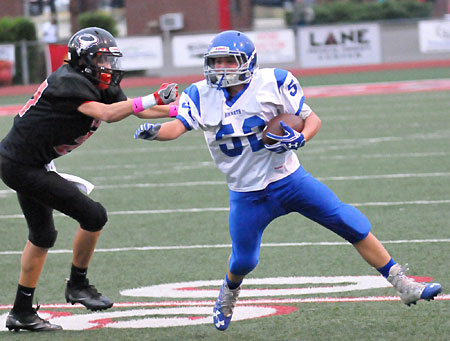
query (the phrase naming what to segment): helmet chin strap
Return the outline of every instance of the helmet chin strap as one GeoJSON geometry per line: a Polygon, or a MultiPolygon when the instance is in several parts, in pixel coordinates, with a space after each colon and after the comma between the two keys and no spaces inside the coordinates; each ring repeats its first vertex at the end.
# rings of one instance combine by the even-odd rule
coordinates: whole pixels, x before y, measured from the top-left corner
{"type": "Polygon", "coordinates": [[[221,86],[224,78],[225,76],[225,74],[223,74],[220,80],[218,85],[217,90],[221,90],[223,88],[221,86]]]}

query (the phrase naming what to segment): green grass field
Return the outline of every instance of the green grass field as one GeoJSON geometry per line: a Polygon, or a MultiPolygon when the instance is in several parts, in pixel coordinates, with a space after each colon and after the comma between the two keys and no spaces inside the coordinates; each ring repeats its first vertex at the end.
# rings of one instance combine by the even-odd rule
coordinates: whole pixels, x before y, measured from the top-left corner
{"type": "MultiPolygon", "coordinates": [[[[59,171],[80,176],[93,182],[97,187],[91,195],[109,210],[109,218],[89,270],[89,278],[102,292],[118,302],[144,302],[151,306],[120,306],[92,318],[108,325],[111,321],[136,324],[135,319],[145,324],[150,319],[157,326],[176,317],[191,319],[187,326],[144,328],[102,328],[91,330],[66,330],[56,334],[8,333],[0,325],[0,339],[13,340],[106,340],[309,340],[448,340],[450,308],[449,300],[422,301],[411,308],[397,301],[335,302],[300,301],[309,298],[384,297],[395,296],[395,289],[387,287],[329,293],[242,297],[241,307],[261,307],[276,306],[283,311],[293,311],[272,316],[234,321],[226,332],[216,331],[212,323],[200,323],[211,311],[216,296],[179,298],[167,297],[133,297],[120,295],[121,290],[180,282],[223,280],[230,248],[227,223],[228,191],[222,174],[214,167],[201,132],[191,132],[172,142],[134,141],[132,135],[141,121],[133,117],[119,123],[103,125],[80,149],[55,161],[59,171]],[[201,302],[194,306],[206,308],[207,312],[193,313],[189,304],[193,301],[201,302]],[[161,311],[148,311],[154,302],[165,302],[161,311]],[[280,299],[269,303],[249,303],[249,299],[280,299]]],[[[443,285],[443,294],[447,294],[449,285],[450,215],[450,95],[444,91],[331,98],[314,98],[306,101],[322,119],[322,130],[298,154],[304,167],[331,188],[343,201],[354,204],[371,220],[374,232],[398,262],[410,264],[410,275],[432,277],[443,285]]],[[[247,279],[273,278],[275,283],[266,285],[244,285],[244,289],[318,287],[328,284],[286,284],[277,282],[276,278],[310,276],[377,276],[377,272],[368,266],[353,249],[334,234],[301,216],[292,214],[275,220],[265,232],[259,265],[247,279]]],[[[14,194],[0,182],[0,306],[11,304],[14,299],[20,264],[20,254],[27,237],[27,230],[14,194]]],[[[64,281],[70,271],[72,239],[78,224],[69,218],[55,215],[59,235],[53,252],[49,254],[35,297],[42,304],[64,304],[64,281]]],[[[382,81],[380,73],[308,77],[303,84],[310,85],[382,81]]],[[[447,78],[444,71],[429,70],[389,71],[389,80],[447,78]]],[[[90,311],[62,306],[57,309],[42,307],[42,311],[74,314],[79,320],[90,311]]],[[[0,117],[0,137],[5,136],[11,124],[12,117],[0,117]]],[[[0,105],[19,104],[22,97],[0,98],[0,105]]],[[[129,97],[148,93],[151,89],[126,90],[129,97]]],[[[9,311],[4,308],[0,313],[0,318],[9,311]]],[[[207,287],[218,291],[219,285],[207,287]]]]}

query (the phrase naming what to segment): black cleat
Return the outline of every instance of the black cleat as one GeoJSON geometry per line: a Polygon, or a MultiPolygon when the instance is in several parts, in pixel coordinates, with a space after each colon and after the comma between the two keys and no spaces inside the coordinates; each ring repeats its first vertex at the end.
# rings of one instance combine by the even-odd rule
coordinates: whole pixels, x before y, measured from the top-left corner
{"type": "Polygon", "coordinates": [[[16,312],[13,310],[11,310],[7,317],[6,322],[6,326],[10,331],[13,330],[17,332],[21,329],[25,330],[34,331],[53,331],[62,330],[62,327],[58,325],[50,323],[50,322],[39,317],[37,313],[39,307],[38,305],[37,309],[32,308],[32,310],[25,312],[16,312]]]}
{"type": "Polygon", "coordinates": [[[87,278],[84,282],[80,283],[73,283],[68,279],[65,293],[65,297],[67,302],[72,304],[79,303],[83,305],[88,309],[93,311],[100,310],[104,310],[112,307],[113,301],[107,297],[98,292],[96,288],[92,285],[90,285],[87,278]]]}

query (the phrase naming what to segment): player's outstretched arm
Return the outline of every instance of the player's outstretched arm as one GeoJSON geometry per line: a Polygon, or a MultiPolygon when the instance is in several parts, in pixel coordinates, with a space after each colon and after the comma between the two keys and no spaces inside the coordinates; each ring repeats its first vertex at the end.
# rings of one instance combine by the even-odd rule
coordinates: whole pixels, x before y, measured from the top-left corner
{"type": "Polygon", "coordinates": [[[138,113],[135,113],[135,117],[136,116],[143,119],[152,119],[159,118],[176,117],[178,113],[178,108],[177,101],[176,101],[171,105],[158,105],[150,108],[138,113]]]}
{"type": "Polygon", "coordinates": [[[136,116],[142,119],[147,119],[164,118],[169,117],[170,110],[170,106],[168,105],[157,105],[152,107],[141,112],[135,113],[135,117],[136,116]]]}
{"type": "Polygon", "coordinates": [[[78,107],[78,111],[79,111],[86,115],[109,123],[119,121],[127,117],[132,114],[138,114],[147,110],[148,118],[168,117],[170,108],[162,108],[155,111],[153,110],[149,112],[148,109],[158,105],[164,106],[172,102],[177,98],[178,92],[178,85],[174,83],[164,83],[158,90],[151,94],[143,97],[139,97],[111,104],[106,104],[93,101],[85,102],[78,107]]]}
{"type": "Polygon", "coordinates": [[[166,141],[175,139],[187,131],[183,123],[180,120],[176,119],[175,120],[161,124],[157,123],[156,124],[146,123],[140,125],[136,131],[134,135],[135,139],[153,140],[166,141]]]}

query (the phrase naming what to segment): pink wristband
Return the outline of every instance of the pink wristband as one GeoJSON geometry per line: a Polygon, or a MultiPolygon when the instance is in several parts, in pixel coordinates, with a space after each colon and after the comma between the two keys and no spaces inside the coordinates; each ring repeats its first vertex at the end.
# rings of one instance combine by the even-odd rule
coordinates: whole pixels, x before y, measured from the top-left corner
{"type": "Polygon", "coordinates": [[[132,102],[133,104],[133,112],[136,113],[142,112],[144,109],[142,103],[142,98],[140,97],[136,97],[138,98],[134,98],[132,102]]]}
{"type": "Polygon", "coordinates": [[[169,117],[176,117],[178,114],[178,106],[174,105],[172,105],[170,106],[169,117]]]}

